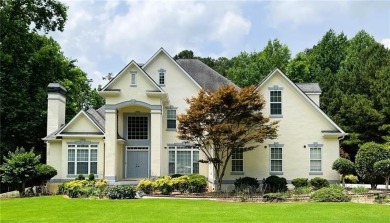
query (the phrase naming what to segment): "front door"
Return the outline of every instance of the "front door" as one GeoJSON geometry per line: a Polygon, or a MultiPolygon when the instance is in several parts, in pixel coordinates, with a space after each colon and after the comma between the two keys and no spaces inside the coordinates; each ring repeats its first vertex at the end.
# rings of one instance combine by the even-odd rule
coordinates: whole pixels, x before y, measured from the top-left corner
{"type": "Polygon", "coordinates": [[[127,161],[127,165],[126,174],[127,172],[126,178],[147,178],[148,176],[148,169],[149,165],[148,164],[148,147],[128,147],[126,151],[127,161]]]}
{"type": "Polygon", "coordinates": [[[125,117],[125,122],[124,129],[126,134],[125,159],[125,178],[149,178],[149,159],[150,137],[150,114],[144,114],[140,113],[136,114],[128,113],[125,117]]]}

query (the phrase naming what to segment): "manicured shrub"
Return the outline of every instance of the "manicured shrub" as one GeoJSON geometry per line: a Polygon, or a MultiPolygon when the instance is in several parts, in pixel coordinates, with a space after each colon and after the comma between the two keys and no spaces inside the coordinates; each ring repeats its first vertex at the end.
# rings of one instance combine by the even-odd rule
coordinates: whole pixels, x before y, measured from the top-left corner
{"type": "Polygon", "coordinates": [[[22,148],[18,148],[13,152],[9,152],[7,156],[4,156],[4,163],[0,166],[1,174],[1,183],[7,183],[11,185],[15,185],[21,197],[24,196],[25,188],[27,182],[33,179],[36,174],[36,168],[39,164],[40,156],[36,156],[32,150],[27,152],[22,148]]]}
{"type": "Polygon", "coordinates": [[[332,168],[332,169],[337,171],[341,176],[341,178],[343,186],[345,186],[345,179],[344,181],[345,176],[349,174],[353,174],[355,170],[355,166],[353,162],[347,159],[343,158],[339,158],[333,163],[332,168]]]}
{"type": "Polygon", "coordinates": [[[96,180],[92,181],[86,180],[77,180],[67,181],[58,186],[58,193],[61,194],[67,195],[71,198],[87,197],[94,196],[102,198],[104,194],[104,191],[108,184],[106,180],[100,179],[102,180],[96,180]]]}
{"type": "Polygon", "coordinates": [[[136,195],[136,192],[133,186],[125,185],[118,185],[116,186],[108,187],[105,193],[108,198],[111,199],[134,199],[136,195]]]}
{"type": "Polygon", "coordinates": [[[187,175],[183,175],[185,176],[182,176],[174,178],[171,179],[173,184],[174,190],[181,191],[179,192],[184,193],[188,191],[189,187],[189,177],[187,175]]]}
{"type": "Polygon", "coordinates": [[[264,187],[264,189],[267,193],[271,192],[273,193],[278,192],[282,192],[287,191],[287,181],[285,178],[276,176],[269,176],[269,177],[265,179],[263,183],[264,187]]]}
{"type": "Polygon", "coordinates": [[[247,191],[251,193],[255,193],[258,187],[259,187],[259,183],[257,179],[258,178],[246,177],[242,177],[244,178],[239,177],[241,178],[236,179],[234,183],[236,192],[240,192],[247,191]]]}
{"type": "Polygon", "coordinates": [[[172,193],[174,189],[172,179],[170,176],[165,176],[163,177],[159,177],[159,178],[155,180],[155,188],[161,192],[161,194],[166,195],[168,195],[172,193]]]}
{"type": "Polygon", "coordinates": [[[285,201],[286,199],[282,193],[270,193],[263,195],[263,200],[267,202],[278,202],[285,201]]]}
{"type": "Polygon", "coordinates": [[[91,172],[88,176],[88,180],[92,181],[95,180],[95,175],[92,173],[91,172]]]}
{"type": "Polygon", "coordinates": [[[84,175],[80,174],[74,179],[77,180],[85,180],[85,179],[84,175]]]}
{"type": "Polygon", "coordinates": [[[206,191],[207,185],[207,181],[205,176],[198,174],[192,174],[188,175],[188,181],[189,185],[188,192],[193,193],[201,193],[206,191]]]}
{"type": "Polygon", "coordinates": [[[308,185],[308,178],[296,178],[292,180],[292,184],[293,184],[295,188],[303,187],[307,187],[308,185]]]}
{"type": "Polygon", "coordinates": [[[385,189],[388,190],[390,178],[390,159],[385,159],[387,160],[381,160],[374,163],[374,170],[376,174],[385,178],[385,189]]]}
{"type": "Polygon", "coordinates": [[[370,142],[362,145],[357,153],[355,161],[357,174],[364,180],[370,182],[372,189],[376,188],[378,175],[374,170],[374,166],[375,162],[386,159],[390,159],[390,150],[386,149],[385,145],[374,143],[375,142],[370,142]]]}
{"type": "Polygon", "coordinates": [[[346,195],[344,188],[337,185],[338,186],[326,187],[322,188],[316,191],[311,195],[310,199],[311,201],[320,202],[348,202],[352,199],[346,195]]]}
{"type": "Polygon", "coordinates": [[[142,179],[137,186],[136,189],[142,191],[146,194],[150,194],[154,191],[155,187],[155,182],[153,180],[149,179],[142,179]]]}
{"type": "MultiPolygon", "coordinates": [[[[52,167],[52,166],[45,164],[38,164],[35,169],[35,173],[33,179],[32,179],[29,181],[28,181],[27,185],[36,187],[35,193],[38,194],[48,194],[48,192],[45,187],[44,187],[47,181],[48,181],[57,174],[57,170],[52,167]]],[[[33,192],[35,191],[30,191],[33,192]]]]}
{"type": "Polygon", "coordinates": [[[320,177],[316,177],[312,179],[311,178],[310,183],[311,187],[315,190],[316,190],[320,189],[324,187],[328,187],[329,185],[329,184],[328,180],[320,177]]]}
{"type": "Polygon", "coordinates": [[[359,182],[359,181],[358,177],[351,174],[347,175],[346,175],[344,179],[346,183],[354,183],[354,184],[359,182]]]}

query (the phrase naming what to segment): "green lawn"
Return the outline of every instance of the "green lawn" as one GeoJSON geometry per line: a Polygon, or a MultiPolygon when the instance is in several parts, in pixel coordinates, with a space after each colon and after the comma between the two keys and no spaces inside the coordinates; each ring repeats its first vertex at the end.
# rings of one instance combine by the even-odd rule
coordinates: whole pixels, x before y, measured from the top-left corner
{"type": "Polygon", "coordinates": [[[272,204],[254,203],[227,202],[208,200],[168,199],[110,200],[67,199],[60,196],[53,196],[49,197],[40,197],[17,199],[1,200],[1,215],[0,222],[113,222],[268,222],[308,222],[312,223],[323,222],[371,222],[384,222],[390,220],[390,206],[386,205],[346,203],[278,203],[272,204]]]}

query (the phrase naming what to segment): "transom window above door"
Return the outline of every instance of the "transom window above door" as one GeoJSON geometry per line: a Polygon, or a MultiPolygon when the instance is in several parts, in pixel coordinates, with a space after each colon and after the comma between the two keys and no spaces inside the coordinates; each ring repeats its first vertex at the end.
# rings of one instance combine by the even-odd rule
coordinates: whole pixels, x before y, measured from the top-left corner
{"type": "Polygon", "coordinates": [[[127,135],[129,140],[147,140],[148,138],[148,117],[142,116],[129,116],[128,119],[128,130],[127,135]]]}

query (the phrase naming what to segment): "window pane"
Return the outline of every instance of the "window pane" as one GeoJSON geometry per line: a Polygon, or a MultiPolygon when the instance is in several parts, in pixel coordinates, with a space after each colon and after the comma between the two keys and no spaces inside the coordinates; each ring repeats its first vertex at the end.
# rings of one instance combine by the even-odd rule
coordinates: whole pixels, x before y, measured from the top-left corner
{"type": "Polygon", "coordinates": [[[271,114],[276,115],[280,115],[282,114],[281,103],[272,103],[270,104],[271,108],[271,114]]]}
{"type": "Polygon", "coordinates": [[[271,98],[270,96],[270,101],[273,102],[281,102],[281,91],[271,91],[270,94],[271,98]]]}
{"type": "Polygon", "coordinates": [[[88,174],[88,162],[77,162],[77,174],[88,174]]]}
{"type": "Polygon", "coordinates": [[[321,148],[310,148],[310,159],[321,159],[321,148]]]}
{"type": "Polygon", "coordinates": [[[282,171],[282,160],[271,160],[271,171],[282,171]]]}
{"type": "Polygon", "coordinates": [[[128,139],[140,139],[138,140],[148,139],[148,117],[128,117],[128,139]]]}
{"type": "Polygon", "coordinates": [[[199,151],[193,151],[193,161],[194,163],[198,163],[199,159],[199,151]]]}
{"type": "Polygon", "coordinates": [[[78,149],[77,152],[77,161],[88,161],[88,150],[86,149],[78,149]]]}
{"type": "Polygon", "coordinates": [[[90,165],[90,173],[97,174],[97,162],[91,162],[90,165]]]}
{"type": "Polygon", "coordinates": [[[243,160],[232,160],[232,171],[243,171],[243,160]]]}
{"type": "Polygon", "coordinates": [[[310,171],[321,171],[321,160],[311,160],[310,163],[310,171]]]}
{"type": "Polygon", "coordinates": [[[131,84],[134,85],[136,84],[136,73],[131,73],[131,84]]]}
{"type": "Polygon", "coordinates": [[[176,129],[176,120],[167,120],[167,128],[170,129],[176,129]]]}
{"type": "Polygon", "coordinates": [[[175,163],[169,163],[169,175],[175,174],[175,163]]]}
{"type": "Polygon", "coordinates": [[[68,174],[75,174],[75,163],[73,162],[68,162],[68,174]]]}
{"type": "Polygon", "coordinates": [[[173,151],[169,151],[169,162],[172,163],[173,162],[174,164],[175,160],[175,152],[173,151]]]}
{"type": "Polygon", "coordinates": [[[165,83],[165,74],[163,73],[159,73],[159,83],[160,85],[164,85],[165,83]]]}
{"type": "Polygon", "coordinates": [[[91,149],[90,157],[90,161],[97,161],[97,150],[95,149],[91,149]]]}
{"type": "Polygon", "coordinates": [[[243,159],[243,151],[240,149],[233,151],[232,154],[232,159],[243,159]]]}
{"type": "Polygon", "coordinates": [[[167,118],[170,119],[176,119],[176,110],[169,109],[168,111],[167,109],[167,118]]]}
{"type": "Polygon", "coordinates": [[[68,161],[75,161],[75,150],[73,149],[69,149],[68,152],[68,161]]]}
{"type": "Polygon", "coordinates": [[[189,151],[177,151],[177,173],[182,174],[190,174],[191,172],[191,152],[189,151]]]}
{"type": "Polygon", "coordinates": [[[193,173],[199,173],[199,163],[195,163],[194,161],[193,166],[193,173]]]}
{"type": "Polygon", "coordinates": [[[169,149],[170,149],[169,154],[169,174],[184,174],[199,173],[199,151],[197,147],[179,146],[170,146],[169,149]]]}
{"type": "Polygon", "coordinates": [[[271,148],[271,171],[282,171],[282,148],[271,148]]]}

